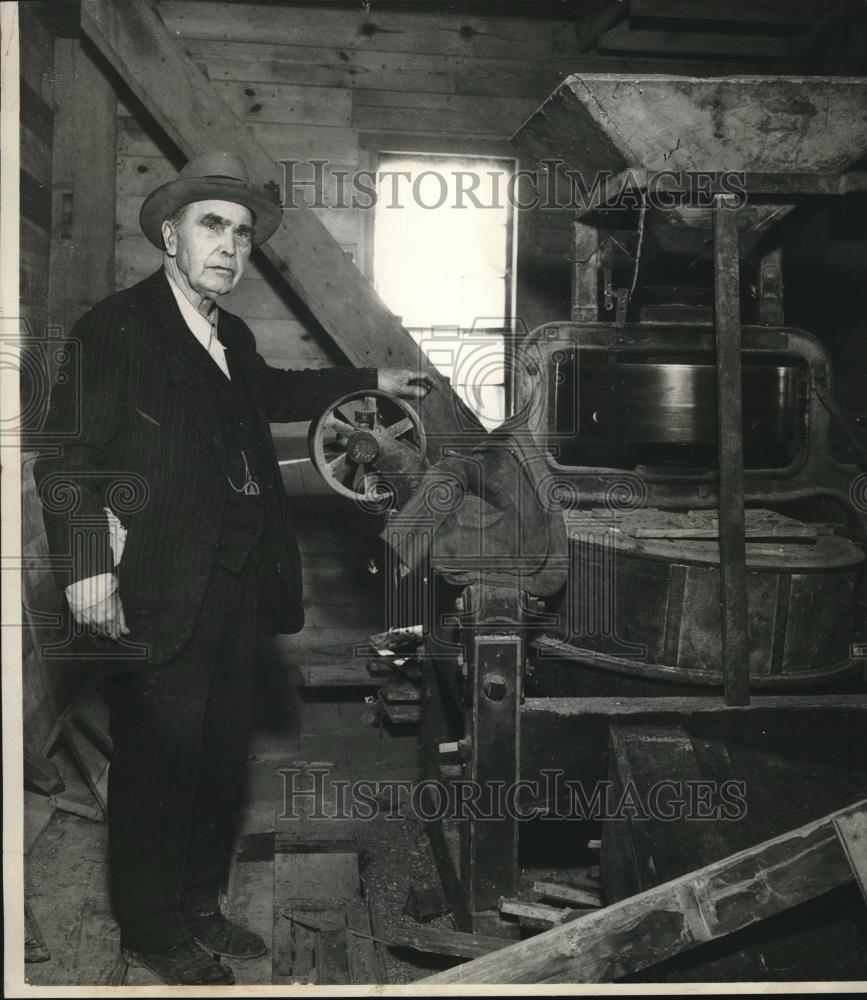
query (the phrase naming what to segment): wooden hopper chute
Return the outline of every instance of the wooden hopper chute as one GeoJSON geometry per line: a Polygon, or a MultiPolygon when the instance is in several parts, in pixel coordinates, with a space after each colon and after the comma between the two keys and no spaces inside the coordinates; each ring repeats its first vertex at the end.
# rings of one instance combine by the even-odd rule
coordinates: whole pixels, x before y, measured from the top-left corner
{"type": "MultiPolygon", "coordinates": [[[[706,78],[661,75],[577,74],[568,77],[511,139],[532,160],[562,160],[568,170],[580,172],[585,189],[591,191],[597,176],[622,177],[627,171],[642,171],[648,176],[662,172],[735,172],[746,175],[764,175],[772,185],[772,175],[832,175],[841,173],[861,159],[867,150],[867,78],[754,76],[706,78]]],[[[655,213],[662,248],[693,254],[697,243],[710,236],[710,210],[686,207],[655,213]],[[675,230],[678,238],[667,238],[675,230]]],[[[763,205],[752,198],[739,217],[742,253],[748,252],[761,234],[795,207],[790,195],[767,202],[767,190],[762,190],[763,205]]],[[[782,184],[778,195],[789,195],[782,184]]]]}

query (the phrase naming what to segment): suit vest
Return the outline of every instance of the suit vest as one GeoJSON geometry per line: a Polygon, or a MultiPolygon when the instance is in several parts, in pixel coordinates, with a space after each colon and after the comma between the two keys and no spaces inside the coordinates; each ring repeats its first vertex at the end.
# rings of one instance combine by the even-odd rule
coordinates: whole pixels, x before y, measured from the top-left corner
{"type": "Polygon", "coordinates": [[[227,379],[212,358],[188,329],[184,339],[185,349],[212,402],[218,417],[229,465],[229,475],[225,477],[226,495],[217,560],[218,564],[234,573],[240,573],[248,556],[260,540],[263,524],[263,477],[267,460],[263,443],[259,438],[254,407],[242,375],[228,350],[226,356],[231,379],[227,379]]]}

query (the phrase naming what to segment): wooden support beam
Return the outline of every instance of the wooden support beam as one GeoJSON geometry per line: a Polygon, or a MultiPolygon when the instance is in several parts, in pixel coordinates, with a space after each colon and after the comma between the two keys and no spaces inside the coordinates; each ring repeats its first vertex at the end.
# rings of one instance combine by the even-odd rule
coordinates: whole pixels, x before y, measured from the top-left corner
{"type": "Polygon", "coordinates": [[[575,30],[578,51],[584,53],[593,49],[600,36],[620,21],[629,16],[627,5],[618,0],[596,0],[590,4],[582,4],[580,16],[576,19],[575,30]]]}
{"type": "Polygon", "coordinates": [[[598,287],[601,259],[598,228],[576,220],[572,224],[571,260],[572,264],[572,293],[571,318],[573,322],[584,323],[598,322],[599,317],[598,298],[598,287]]]}
{"type": "Polygon", "coordinates": [[[789,54],[790,44],[787,37],[780,35],[759,35],[751,36],[732,33],[635,29],[626,23],[620,23],[609,29],[597,42],[597,51],[618,53],[635,52],[665,56],[682,56],[691,57],[716,56],[735,57],[754,60],[780,58],[789,54]]]}
{"type": "Polygon", "coordinates": [[[743,411],[738,234],[738,211],[726,196],[715,196],[713,209],[714,229],[715,323],[718,402],[718,432],[720,580],[722,627],[722,653],[725,701],[729,706],[749,703],[749,650],[748,646],[743,466],[743,411]]]}
{"type": "MultiPolygon", "coordinates": [[[[351,363],[360,366],[406,366],[424,369],[436,388],[418,407],[435,452],[438,440],[462,430],[483,432],[474,414],[455,396],[446,380],[428,367],[413,339],[310,209],[285,207],[283,224],[262,250],[276,272],[300,298],[351,363]]],[[[90,38],[177,148],[188,158],[215,147],[240,154],[257,185],[280,191],[284,173],[232,111],[198,67],[189,59],[152,9],[142,0],[81,0],[81,30],[90,38]]]]}
{"type": "Polygon", "coordinates": [[[784,26],[811,25],[825,8],[825,4],[812,0],[763,0],[759,4],[752,0],[713,0],[702,2],[694,0],[629,0],[630,17],[637,18],[668,20],[768,24],[779,24],[784,26]]]}
{"type": "Polygon", "coordinates": [[[834,821],[848,821],[867,816],[867,799],[847,808],[598,911],[445,972],[417,981],[425,985],[477,983],[606,982],[629,975],[685,952],[705,942],[717,940],[845,884],[852,880],[852,872],[837,835],[834,821]]]}

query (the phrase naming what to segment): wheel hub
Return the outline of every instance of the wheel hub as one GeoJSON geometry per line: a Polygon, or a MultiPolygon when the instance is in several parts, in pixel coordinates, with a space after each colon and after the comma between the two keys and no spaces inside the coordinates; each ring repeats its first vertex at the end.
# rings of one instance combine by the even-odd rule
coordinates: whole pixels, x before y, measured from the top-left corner
{"type": "Polygon", "coordinates": [[[346,454],[351,461],[359,464],[366,465],[374,461],[379,455],[379,445],[374,434],[367,431],[359,431],[352,435],[347,442],[346,454]]]}

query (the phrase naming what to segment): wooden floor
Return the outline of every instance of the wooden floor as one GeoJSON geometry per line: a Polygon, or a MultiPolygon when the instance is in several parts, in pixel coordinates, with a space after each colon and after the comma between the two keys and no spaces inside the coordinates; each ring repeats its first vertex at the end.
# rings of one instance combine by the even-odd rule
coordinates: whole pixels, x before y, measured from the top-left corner
{"type": "MultiPolygon", "coordinates": [[[[337,809],[332,791],[341,782],[400,782],[405,788],[417,776],[417,728],[411,727],[380,728],[365,698],[371,688],[345,686],[355,673],[370,685],[361,650],[367,636],[383,629],[382,573],[371,573],[370,560],[381,558],[377,521],[347,505],[317,501],[298,505],[295,513],[305,566],[307,625],[299,635],[260,643],[257,655],[257,723],[249,760],[248,785],[228,887],[227,912],[261,934],[269,944],[269,954],[262,959],[232,964],[238,983],[251,983],[412,981],[443,964],[415,964],[414,954],[371,945],[370,936],[387,938],[391,930],[412,920],[401,913],[410,887],[437,884],[426,836],[416,821],[381,797],[375,818],[323,818],[337,809]],[[332,668],[344,686],[325,691],[309,687],[311,669],[332,668]],[[303,762],[319,762],[323,773],[315,800],[302,794],[289,801],[284,793],[311,787],[312,779],[303,762]]],[[[25,966],[29,983],[46,985],[153,984],[151,974],[128,968],[119,955],[118,932],[109,909],[105,856],[107,832],[104,824],[56,810],[30,848],[24,863],[26,895],[51,957],[49,961],[25,966]]],[[[33,823],[45,814],[38,796],[28,796],[33,823]]]]}
{"type": "MultiPolygon", "coordinates": [[[[265,721],[259,727],[250,754],[248,798],[244,808],[228,886],[227,913],[261,934],[269,944],[269,954],[261,959],[232,963],[238,983],[263,984],[300,982],[408,982],[439,966],[418,965],[362,936],[372,931],[386,941],[393,928],[410,920],[400,912],[411,885],[434,884],[435,876],[427,842],[417,824],[400,808],[388,819],[388,804],[374,820],[324,818],[335,811],[334,783],[343,780],[410,782],[415,774],[416,734],[384,731],[371,723],[361,695],[334,700],[297,702],[298,715],[287,728],[275,729],[265,721]],[[315,967],[316,942],[311,937],[318,931],[336,931],[349,948],[336,944],[330,968],[325,958],[315,967]],[[325,775],[315,801],[303,795],[288,802],[283,790],[312,788],[312,779],[301,762],[320,762],[325,775]],[[344,934],[347,921],[362,934],[344,934]]],[[[25,859],[26,894],[52,959],[26,966],[27,981],[35,985],[153,984],[155,978],[140,969],[128,969],[120,956],[118,932],[109,910],[105,859],[106,825],[56,810],[25,859]]],[[[319,939],[318,954],[326,954],[319,939]]]]}

